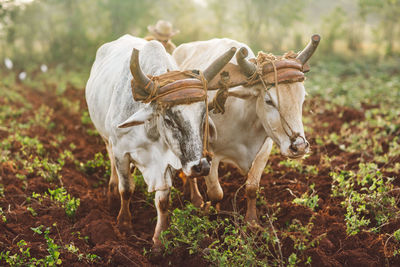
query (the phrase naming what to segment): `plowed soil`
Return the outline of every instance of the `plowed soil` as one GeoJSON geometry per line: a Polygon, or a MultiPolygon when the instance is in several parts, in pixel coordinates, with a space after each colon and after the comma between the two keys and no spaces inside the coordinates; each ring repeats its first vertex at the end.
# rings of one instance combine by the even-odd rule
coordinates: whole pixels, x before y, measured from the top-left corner
{"type": "MultiPolygon", "coordinates": [[[[101,266],[150,266],[154,265],[193,266],[203,266],[208,265],[198,256],[191,256],[187,253],[181,253],[167,257],[159,262],[151,263],[143,252],[151,248],[151,240],[155,225],[156,209],[145,203],[145,196],[139,190],[134,193],[131,209],[133,216],[133,235],[129,236],[120,233],[116,225],[117,210],[110,211],[107,205],[107,181],[104,177],[106,169],[99,167],[88,173],[81,171],[74,162],[67,160],[61,171],[63,185],[71,195],[80,199],[80,205],[74,218],[68,218],[63,209],[46,200],[41,204],[32,199],[31,207],[38,213],[35,217],[26,208],[26,202],[33,192],[45,193],[49,187],[54,188],[61,183],[48,184],[41,176],[28,174],[26,183],[15,175],[26,173],[9,162],[0,162],[0,184],[4,184],[4,197],[0,198],[0,205],[6,212],[7,223],[0,221],[0,250],[18,252],[17,242],[23,238],[31,248],[30,254],[37,258],[42,258],[49,254],[42,235],[34,234],[31,228],[41,225],[52,227],[50,235],[61,244],[69,244],[73,242],[83,254],[92,253],[102,258],[92,265],[101,266]]],[[[270,157],[269,165],[273,171],[268,174],[263,174],[260,193],[264,196],[267,203],[265,208],[261,207],[258,211],[260,216],[275,203],[280,202],[281,212],[277,215],[276,228],[282,227],[295,218],[307,224],[312,214],[309,209],[292,203],[293,197],[292,193],[299,195],[307,191],[310,184],[314,183],[320,199],[315,214],[312,238],[323,236],[318,246],[307,250],[306,255],[312,257],[312,266],[400,266],[399,257],[385,257],[385,251],[390,249],[390,242],[385,248],[386,235],[367,232],[362,232],[354,236],[347,236],[344,218],[345,210],[340,206],[341,199],[331,197],[331,186],[332,180],[328,173],[336,167],[344,167],[348,170],[357,168],[361,154],[345,152],[333,143],[317,145],[313,132],[321,135],[339,131],[342,123],[357,120],[364,120],[364,111],[340,107],[330,110],[324,110],[325,103],[317,97],[306,101],[304,114],[309,118],[307,126],[315,130],[311,133],[306,133],[312,148],[311,156],[304,160],[302,164],[318,166],[318,175],[306,175],[278,164],[284,159],[281,155],[275,154],[270,157]],[[331,165],[322,164],[322,155],[336,156],[331,165]],[[339,119],[338,110],[343,114],[339,119]]],[[[93,159],[95,153],[100,152],[107,158],[104,143],[98,135],[89,135],[86,130],[94,128],[81,122],[81,113],[75,113],[62,104],[61,100],[78,101],[81,111],[87,110],[84,98],[84,90],[70,87],[61,95],[56,95],[54,87],[48,86],[47,90],[39,91],[19,84],[15,90],[24,96],[25,100],[32,104],[32,111],[38,110],[43,103],[54,110],[50,120],[56,124],[51,130],[40,127],[31,127],[27,134],[31,137],[38,137],[51,157],[58,158],[59,154],[73,143],[76,147],[71,151],[77,161],[86,162],[93,159]],[[60,135],[66,137],[60,142],[56,137],[60,135]],[[58,147],[53,146],[54,142],[58,142],[58,147]]],[[[246,204],[243,190],[238,190],[246,181],[233,166],[223,164],[220,168],[221,183],[224,191],[224,198],[221,204],[221,210],[232,211],[234,194],[238,191],[236,207],[244,216],[246,204]]],[[[79,261],[77,257],[70,253],[61,253],[62,266],[86,266],[91,264],[86,261],[79,261]]],[[[28,112],[8,121],[25,122],[35,115],[28,112]]],[[[293,247],[290,240],[283,240],[285,258],[292,252],[284,247],[293,247]]],[[[185,196],[183,193],[171,209],[182,207],[185,196]]],[[[395,222],[384,227],[393,232],[400,224],[395,222]]],[[[177,177],[174,184],[180,191],[184,191],[182,183],[177,177]]],[[[199,185],[202,195],[206,198],[204,182],[200,180],[199,185]]],[[[0,139],[6,139],[9,133],[0,129],[0,139]]],[[[16,142],[10,150],[16,152],[22,147],[16,142]]],[[[18,103],[6,103],[1,99],[1,104],[18,105],[18,103]]],[[[399,176],[398,172],[389,176],[399,176]]]]}

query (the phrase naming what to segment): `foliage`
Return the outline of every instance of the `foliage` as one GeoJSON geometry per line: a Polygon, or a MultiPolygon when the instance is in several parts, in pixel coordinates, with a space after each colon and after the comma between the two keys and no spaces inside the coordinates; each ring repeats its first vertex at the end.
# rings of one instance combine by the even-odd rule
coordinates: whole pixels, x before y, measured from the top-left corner
{"type": "Polygon", "coordinates": [[[223,218],[209,219],[216,216],[215,210],[211,208],[209,216],[202,216],[196,208],[191,204],[187,204],[184,209],[176,209],[172,212],[170,228],[162,233],[161,240],[165,247],[165,252],[169,254],[173,253],[175,249],[183,247],[190,254],[200,254],[211,264],[217,266],[259,266],[280,265],[294,266],[298,264],[310,262],[311,258],[305,258],[303,253],[306,249],[316,246],[321,237],[309,241],[313,225],[311,217],[309,223],[303,226],[301,222],[296,220],[291,223],[286,230],[282,231],[281,238],[289,238],[293,240],[294,245],[292,254],[286,259],[283,258],[281,248],[281,242],[273,224],[276,219],[275,214],[263,216],[267,221],[269,226],[262,230],[253,232],[240,215],[232,214],[233,219],[223,218]]]}
{"type": "Polygon", "coordinates": [[[6,223],[7,221],[7,219],[2,208],[0,206],[0,216],[3,223],[6,223]]]}
{"type": "Polygon", "coordinates": [[[356,234],[363,229],[370,231],[377,231],[391,220],[399,217],[400,211],[397,206],[397,199],[391,194],[394,189],[392,182],[393,178],[384,177],[375,163],[370,163],[365,164],[360,163],[358,172],[344,171],[337,173],[332,172],[331,176],[333,180],[332,189],[332,193],[334,197],[343,197],[344,199],[341,203],[346,210],[345,219],[347,227],[347,232],[350,236],[356,234]],[[372,222],[374,226],[370,227],[372,222]]]}
{"type": "MultiPolygon", "coordinates": [[[[84,260],[88,263],[95,263],[100,257],[94,254],[86,254],[80,253],[79,248],[72,243],[66,244],[63,246],[59,245],[57,241],[50,236],[52,228],[50,227],[44,227],[42,224],[37,227],[31,227],[31,230],[35,233],[33,234],[42,235],[46,243],[46,248],[48,255],[43,258],[39,259],[31,256],[29,244],[25,240],[21,239],[17,244],[19,251],[13,255],[11,251],[2,251],[0,255],[0,261],[4,261],[11,266],[54,266],[61,265],[62,261],[60,257],[62,252],[74,254],[78,259],[79,261],[84,260]]],[[[53,223],[53,227],[57,227],[57,224],[53,223]]]]}
{"type": "Polygon", "coordinates": [[[80,169],[82,171],[88,174],[92,174],[93,173],[99,168],[104,167],[105,171],[104,176],[108,178],[109,177],[111,173],[110,168],[110,161],[105,159],[103,153],[99,152],[94,155],[94,159],[92,160],[88,160],[87,162],[83,163],[84,162],[75,161],[75,163],[80,169]]]}
{"type": "Polygon", "coordinates": [[[78,198],[73,197],[69,194],[68,193],[65,188],[61,187],[53,190],[49,188],[48,191],[49,194],[46,193],[42,195],[34,192],[32,193],[32,197],[36,199],[41,203],[43,199],[48,198],[52,201],[57,205],[62,207],[65,211],[66,215],[71,218],[73,218],[80,204],[80,199],[78,198]]]}
{"type": "Polygon", "coordinates": [[[311,184],[310,187],[310,189],[311,193],[306,192],[301,195],[300,197],[296,197],[292,202],[299,205],[302,205],[309,208],[314,211],[315,211],[315,208],[318,207],[318,202],[319,198],[318,195],[314,189],[315,188],[315,184],[311,184]]]}

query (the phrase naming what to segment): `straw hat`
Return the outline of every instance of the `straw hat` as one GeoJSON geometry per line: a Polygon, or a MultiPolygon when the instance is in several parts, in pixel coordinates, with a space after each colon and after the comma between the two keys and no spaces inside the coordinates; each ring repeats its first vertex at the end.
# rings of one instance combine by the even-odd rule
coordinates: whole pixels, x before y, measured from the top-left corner
{"type": "Polygon", "coordinates": [[[171,39],[171,37],[179,33],[180,31],[176,29],[173,29],[173,27],[171,23],[167,21],[161,20],[160,20],[156,23],[155,27],[154,25],[150,25],[147,27],[150,33],[153,34],[154,37],[159,40],[167,40],[171,39]]]}

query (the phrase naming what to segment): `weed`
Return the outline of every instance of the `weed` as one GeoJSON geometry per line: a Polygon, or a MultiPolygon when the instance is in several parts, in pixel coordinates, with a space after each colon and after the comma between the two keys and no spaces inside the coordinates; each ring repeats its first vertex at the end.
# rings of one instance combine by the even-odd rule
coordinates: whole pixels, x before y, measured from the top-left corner
{"type": "Polygon", "coordinates": [[[11,255],[11,251],[2,251],[0,254],[0,261],[4,261],[11,266],[34,266],[38,265],[42,262],[40,261],[39,261],[35,258],[31,258],[30,252],[30,248],[25,248],[27,245],[26,241],[22,239],[22,240],[18,241],[17,245],[19,249],[19,253],[18,253],[11,255]]]}
{"type": "Polygon", "coordinates": [[[51,161],[47,158],[42,158],[36,157],[32,160],[34,161],[29,160],[25,160],[23,161],[24,167],[24,169],[28,171],[28,173],[35,173],[42,177],[47,181],[50,182],[57,181],[61,181],[61,176],[59,173],[62,169],[63,165],[60,164],[60,160],[58,163],[49,162],[51,161]]]}
{"type": "Polygon", "coordinates": [[[79,261],[85,260],[90,263],[93,263],[97,261],[100,257],[94,254],[87,253],[89,254],[80,253],[80,252],[79,248],[75,246],[73,242],[70,243],[65,245],[64,244],[64,249],[68,252],[72,254],[76,255],[79,261]]]}
{"type": "Polygon", "coordinates": [[[37,213],[32,207],[28,206],[27,209],[29,212],[30,210],[31,215],[35,217],[35,216],[39,215],[37,213]]]}
{"type": "MultiPolygon", "coordinates": [[[[47,250],[49,254],[42,260],[45,262],[46,266],[52,266],[59,265],[63,262],[60,258],[60,246],[56,244],[55,240],[50,237],[49,235],[51,228],[52,227],[47,227],[43,232],[42,230],[44,226],[42,225],[39,226],[35,228],[31,228],[33,232],[40,235],[43,233],[47,244],[47,250]]],[[[52,225],[55,226],[55,224],[52,225]]]]}
{"type": "Polygon", "coordinates": [[[87,243],[89,239],[89,237],[87,236],[81,236],[81,235],[80,231],[76,231],[78,232],[72,232],[71,235],[76,235],[78,239],[83,240],[87,243]]]}
{"type": "Polygon", "coordinates": [[[81,121],[83,125],[91,125],[92,123],[92,122],[89,115],[88,111],[84,111],[81,116],[81,121]]]}
{"type": "Polygon", "coordinates": [[[103,167],[105,170],[104,177],[108,178],[111,174],[110,167],[110,162],[108,159],[106,160],[101,152],[97,152],[99,153],[96,153],[93,160],[88,160],[86,163],[75,161],[75,163],[81,171],[86,172],[84,173],[90,174],[94,173],[97,169],[103,167]]]}
{"type": "MultiPolygon", "coordinates": [[[[276,218],[276,213],[279,209],[271,215],[265,215],[262,219],[267,219],[269,226],[263,230],[258,232],[249,231],[248,226],[244,221],[243,217],[235,213],[229,213],[233,216],[232,220],[225,218],[217,218],[213,220],[206,216],[201,216],[196,208],[191,204],[187,204],[184,209],[176,209],[172,212],[170,228],[162,233],[161,238],[166,254],[172,254],[175,248],[179,248],[184,247],[189,254],[193,254],[198,253],[211,264],[217,266],[294,266],[298,264],[310,262],[310,259],[303,256],[305,250],[316,245],[319,239],[314,239],[310,240],[313,223],[311,222],[312,218],[308,224],[304,226],[299,222],[295,221],[290,225],[286,234],[282,233],[282,236],[290,238],[294,241],[294,252],[286,259],[283,258],[281,249],[282,249],[278,234],[273,225],[276,218]]],[[[210,209],[210,215],[215,216],[215,209],[210,209]]]]}
{"type": "Polygon", "coordinates": [[[46,193],[43,195],[34,192],[32,193],[32,197],[36,199],[41,203],[42,203],[45,198],[49,198],[51,201],[55,202],[56,205],[61,207],[64,208],[66,214],[69,218],[73,218],[80,204],[80,200],[81,199],[72,197],[66,190],[65,188],[61,187],[53,190],[52,189],[48,189],[49,195],[46,193]]]}
{"type": "Polygon", "coordinates": [[[319,242],[325,234],[310,240],[311,234],[312,229],[314,225],[312,221],[316,218],[313,215],[305,226],[297,219],[293,219],[291,224],[288,226],[287,231],[283,231],[282,234],[285,237],[289,237],[294,243],[294,248],[296,252],[300,255],[309,248],[315,247],[319,242]]]}
{"type": "Polygon", "coordinates": [[[62,188],[53,189],[55,190],[48,189],[48,191],[50,195],[50,199],[60,204],[64,209],[67,216],[71,218],[75,216],[76,211],[78,208],[80,204],[80,199],[78,198],[70,197],[72,196],[66,192],[65,188],[61,187],[62,188]]]}
{"type": "Polygon", "coordinates": [[[4,193],[4,185],[2,184],[0,184],[0,198],[1,198],[5,196],[4,193]]]}
{"type": "Polygon", "coordinates": [[[43,128],[48,130],[52,130],[55,126],[54,121],[53,123],[52,118],[54,111],[53,109],[45,105],[41,105],[39,109],[36,111],[35,112],[33,117],[30,121],[30,124],[33,125],[37,125],[43,127],[43,128]]]}
{"type": "Polygon", "coordinates": [[[286,160],[279,162],[279,165],[284,166],[291,169],[298,171],[299,173],[303,173],[313,175],[317,175],[318,173],[318,169],[316,166],[312,165],[305,165],[299,160],[286,159],[286,160]]]}
{"type": "Polygon", "coordinates": [[[65,108],[71,112],[71,114],[79,114],[81,110],[80,106],[80,102],[78,101],[72,101],[66,98],[60,98],[59,102],[60,101],[64,107],[65,108]]]}
{"type": "Polygon", "coordinates": [[[332,189],[332,193],[334,197],[345,197],[341,204],[346,210],[345,218],[348,234],[353,235],[358,233],[362,229],[369,231],[377,231],[391,219],[400,217],[400,212],[397,206],[397,200],[391,193],[394,189],[392,182],[393,178],[384,177],[375,163],[370,163],[366,164],[360,163],[358,172],[346,171],[342,171],[339,173],[330,173],[333,180],[332,189]],[[365,228],[370,226],[372,219],[375,226],[371,228],[365,228]]]}
{"type": "Polygon", "coordinates": [[[7,221],[7,219],[4,212],[2,208],[0,206],[0,215],[1,219],[3,222],[4,223],[8,222],[7,221]]]}
{"type": "Polygon", "coordinates": [[[192,204],[188,204],[185,209],[181,210],[176,208],[172,213],[170,228],[162,233],[161,239],[165,247],[167,253],[172,253],[173,248],[179,247],[183,245],[187,247],[189,254],[193,254],[199,252],[200,244],[205,238],[210,237],[209,231],[212,231],[217,228],[219,223],[215,221],[211,221],[204,217],[200,217],[196,215],[196,208],[192,204]]]}
{"type": "Polygon", "coordinates": [[[311,184],[309,188],[311,193],[307,192],[303,193],[300,197],[296,197],[292,202],[292,203],[304,206],[309,208],[314,211],[315,211],[315,208],[318,207],[318,202],[319,198],[317,193],[316,195],[315,186],[315,184],[311,184]]]}

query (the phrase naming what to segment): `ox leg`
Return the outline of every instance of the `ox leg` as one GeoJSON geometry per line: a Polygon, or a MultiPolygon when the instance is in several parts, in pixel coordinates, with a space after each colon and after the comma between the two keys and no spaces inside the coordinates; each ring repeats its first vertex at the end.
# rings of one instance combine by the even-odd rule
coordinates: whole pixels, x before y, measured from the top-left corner
{"type": "Polygon", "coordinates": [[[245,219],[250,224],[255,226],[258,224],[258,220],[256,206],[256,202],[257,192],[259,188],[259,183],[263,172],[267,162],[272,148],[273,142],[271,138],[267,138],[261,148],[257,154],[255,159],[253,162],[247,177],[246,186],[247,208],[245,219]]]}
{"type": "Polygon", "coordinates": [[[119,213],[117,218],[117,222],[120,229],[124,232],[129,232],[132,228],[131,222],[132,218],[129,207],[131,197],[134,191],[135,186],[130,174],[130,160],[128,154],[120,158],[115,158],[116,168],[117,173],[119,181],[118,186],[119,191],[121,200],[121,205],[119,213]]]}
{"type": "Polygon", "coordinates": [[[160,238],[162,230],[163,231],[167,229],[168,225],[168,212],[169,202],[170,190],[169,188],[166,190],[162,190],[156,191],[155,198],[155,204],[157,211],[157,222],[153,238],[154,245],[153,249],[157,250],[161,250],[162,244],[160,238]]]}
{"type": "Polygon", "coordinates": [[[218,168],[220,160],[215,158],[213,158],[211,163],[209,175],[205,177],[205,180],[207,188],[207,194],[212,203],[216,203],[222,200],[223,196],[223,191],[219,182],[218,175],[218,168]]]}
{"type": "Polygon", "coordinates": [[[198,208],[202,207],[204,203],[203,199],[199,191],[197,183],[197,178],[188,178],[190,190],[191,201],[194,206],[198,208]]]}
{"type": "Polygon", "coordinates": [[[108,186],[107,201],[108,199],[108,206],[111,212],[118,209],[119,205],[119,201],[118,180],[118,176],[115,164],[115,159],[113,154],[111,145],[110,143],[106,141],[106,146],[108,154],[110,160],[111,174],[108,186]]]}

